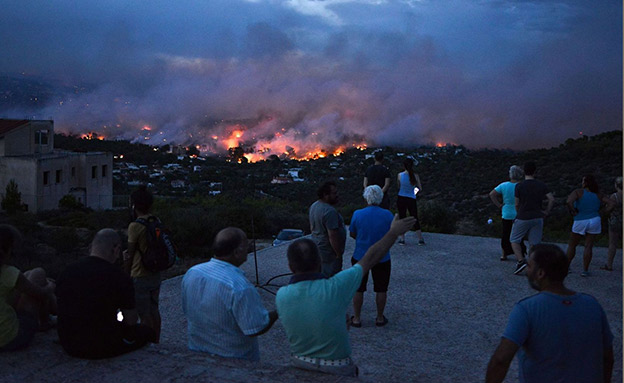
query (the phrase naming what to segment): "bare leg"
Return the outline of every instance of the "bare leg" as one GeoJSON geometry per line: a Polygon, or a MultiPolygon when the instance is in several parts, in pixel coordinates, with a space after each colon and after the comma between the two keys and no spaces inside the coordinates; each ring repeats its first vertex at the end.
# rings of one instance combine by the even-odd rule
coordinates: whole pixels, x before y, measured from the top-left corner
{"type": "Polygon", "coordinates": [[[524,260],[524,256],[522,251],[522,247],[521,244],[512,242],[511,245],[512,248],[514,252],[515,257],[516,257],[518,262],[524,260]]]}
{"type": "Polygon", "coordinates": [[[583,265],[584,271],[588,271],[589,266],[593,256],[592,252],[594,240],[596,235],[587,233],[586,235],[585,246],[583,256],[583,265]]]}
{"type": "Polygon", "coordinates": [[[571,233],[566,253],[568,260],[569,265],[570,265],[575,256],[576,248],[576,247],[580,241],[582,236],[579,234],[575,233],[571,233]]]}
{"type": "MultiPolygon", "coordinates": [[[[151,311],[148,315],[144,315],[140,317],[140,323],[149,327],[155,331],[156,337],[152,343],[159,343],[160,336],[161,330],[161,318],[160,313],[158,307],[151,307],[151,311]]],[[[158,289],[154,291],[153,290],[151,300],[158,303],[159,295],[159,289],[158,289]]]]}
{"type": "Polygon", "coordinates": [[[387,292],[377,292],[376,295],[377,317],[375,322],[380,323],[384,321],[384,311],[387,299],[387,292]]]}
{"type": "Polygon", "coordinates": [[[613,268],[614,255],[615,256],[617,246],[619,237],[620,237],[620,233],[615,232],[610,230],[609,233],[609,242],[608,253],[607,264],[606,264],[609,269],[613,268]]]}
{"type": "Polygon", "coordinates": [[[417,229],[419,230],[416,230],[416,234],[418,238],[419,241],[423,241],[423,237],[421,229],[417,229]]]}
{"type": "Polygon", "coordinates": [[[353,298],[354,315],[353,322],[357,323],[361,323],[361,310],[363,303],[363,292],[356,292],[353,298]]]}

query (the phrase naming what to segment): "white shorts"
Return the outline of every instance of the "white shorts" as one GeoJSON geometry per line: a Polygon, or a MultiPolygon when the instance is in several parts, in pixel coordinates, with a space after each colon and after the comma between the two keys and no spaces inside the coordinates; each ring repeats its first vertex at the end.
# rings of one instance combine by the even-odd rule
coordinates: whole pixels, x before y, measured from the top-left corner
{"type": "Polygon", "coordinates": [[[582,220],[574,221],[572,229],[572,232],[580,235],[591,234],[601,234],[601,219],[599,216],[593,218],[582,220]]]}

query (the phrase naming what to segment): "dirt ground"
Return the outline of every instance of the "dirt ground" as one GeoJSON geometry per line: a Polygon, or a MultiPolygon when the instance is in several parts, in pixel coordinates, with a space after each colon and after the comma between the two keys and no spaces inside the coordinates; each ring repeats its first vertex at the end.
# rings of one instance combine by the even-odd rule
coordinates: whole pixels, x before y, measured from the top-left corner
{"type": "MultiPolygon", "coordinates": [[[[513,275],[514,262],[499,262],[500,245],[497,239],[425,233],[426,246],[417,246],[415,238],[408,234],[406,246],[395,245],[392,250],[392,274],[386,311],[390,323],[382,329],[374,326],[375,309],[373,292],[366,293],[361,328],[351,328],[350,333],[354,359],[362,369],[360,379],[331,376],[293,369],[288,366],[289,351],[284,331],[279,321],[270,331],[260,337],[261,361],[257,363],[229,360],[192,352],[186,349],[186,322],[180,306],[180,276],[164,281],[161,294],[161,308],[163,319],[162,341],[127,355],[108,360],[88,361],[71,358],[63,353],[54,330],[37,335],[31,347],[24,351],[0,355],[0,382],[226,382],[400,382],[483,382],[487,363],[498,342],[514,302],[535,292],[529,288],[526,277],[513,275]]],[[[622,253],[619,249],[613,273],[598,269],[606,257],[606,248],[595,248],[590,278],[580,278],[582,250],[580,246],[570,274],[566,280],[569,288],[594,295],[605,309],[614,335],[615,362],[613,382],[622,382],[622,253]]],[[[286,246],[265,248],[257,253],[259,284],[265,284],[271,277],[288,272],[285,255],[286,246]]],[[[254,258],[252,254],[242,267],[250,281],[256,282],[254,258]]],[[[274,309],[274,296],[262,288],[258,289],[268,309],[274,309]]],[[[518,382],[517,363],[514,359],[507,377],[506,382],[518,382]]],[[[280,277],[264,288],[273,291],[288,281],[288,277],[280,277]]],[[[351,256],[354,242],[349,238],[345,254],[351,256]]],[[[345,255],[345,266],[350,263],[345,255]]]]}

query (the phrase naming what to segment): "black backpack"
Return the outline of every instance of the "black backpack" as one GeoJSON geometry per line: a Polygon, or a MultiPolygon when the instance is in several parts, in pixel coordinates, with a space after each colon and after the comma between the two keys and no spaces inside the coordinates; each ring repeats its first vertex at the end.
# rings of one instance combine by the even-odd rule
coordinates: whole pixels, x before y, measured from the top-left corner
{"type": "Polygon", "coordinates": [[[147,250],[142,256],[142,263],[147,270],[154,272],[165,270],[169,268],[175,263],[177,256],[177,252],[169,231],[163,227],[158,217],[150,216],[147,220],[142,218],[137,218],[135,222],[142,224],[146,227],[147,245],[147,250]]]}

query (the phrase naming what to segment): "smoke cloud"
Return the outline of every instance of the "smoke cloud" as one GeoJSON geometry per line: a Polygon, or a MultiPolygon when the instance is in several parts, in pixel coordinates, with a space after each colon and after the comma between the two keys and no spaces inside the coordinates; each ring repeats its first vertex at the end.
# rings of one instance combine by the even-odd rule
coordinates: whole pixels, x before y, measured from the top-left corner
{"type": "Polygon", "coordinates": [[[75,133],[97,132],[108,137],[144,140],[155,145],[170,143],[203,145],[204,151],[225,151],[234,131],[240,133],[234,143],[252,146],[269,154],[280,154],[292,146],[299,152],[360,144],[406,146],[438,142],[460,144],[473,148],[490,147],[520,149],[557,145],[567,138],[619,129],[622,125],[622,3],[613,2],[507,2],[476,3],[471,1],[267,1],[152,2],[148,4],[84,1],[79,8],[67,0],[51,2],[34,0],[6,6],[0,18],[1,73],[33,75],[77,89],[36,110],[0,110],[1,115],[22,117],[26,112],[44,118],[53,117],[57,130],[75,133]]]}

